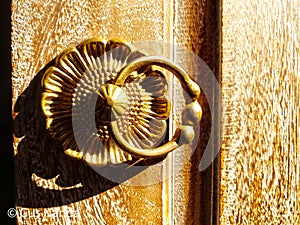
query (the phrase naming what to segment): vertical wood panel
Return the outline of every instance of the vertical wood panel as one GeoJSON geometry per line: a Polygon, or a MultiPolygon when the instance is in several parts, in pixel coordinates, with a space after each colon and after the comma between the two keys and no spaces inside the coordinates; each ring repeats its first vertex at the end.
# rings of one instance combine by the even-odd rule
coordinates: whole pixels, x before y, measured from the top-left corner
{"type": "MultiPolygon", "coordinates": [[[[174,157],[174,167],[180,165],[186,157],[190,158],[184,166],[182,171],[173,177],[173,183],[174,187],[173,191],[173,211],[175,224],[217,224],[218,216],[218,173],[219,167],[218,156],[206,170],[200,172],[199,167],[201,157],[206,148],[210,135],[214,136],[215,140],[218,140],[218,125],[216,121],[216,127],[212,127],[212,120],[211,116],[212,112],[218,117],[218,103],[215,97],[215,106],[209,107],[205,94],[213,95],[215,91],[211,83],[201,83],[201,87],[205,87],[211,91],[208,93],[201,93],[200,99],[200,103],[203,109],[203,116],[200,123],[200,130],[198,147],[191,157],[190,157],[188,148],[182,149],[180,153],[175,152],[174,157]]],[[[221,13],[220,6],[220,1],[216,0],[211,1],[205,0],[187,0],[189,1],[174,0],[173,43],[185,47],[199,56],[209,67],[218,81],[220,74],[219,68],[220,56],[220,17],[221,13]]],[[[179,57],[178,61],[184,64],[187,59],[179,53],[179,57]]],[[[177,91],[181,85],[177,85],[173,88],[177,91]]],[[[177,95],[175,95],[174,102],[180,103],[177,99],[177,95]]],[[[198,82],[200,77],[195,77],[198,82]]],[[[208,150],[213,151],[213,149],[208,150]]]]}
{"type": "MultiPolygon", "coordinates": [[[[169,26],[165,7],[168,7],[165,2],[160,0],[146,1],[119,1],[115,0],[105,1],[40,1],[32,0],[20,1],[14,0],[12,4],[12,61],[13,107],[19,95],[28,87],[34,76],[51,60],[64,49],[85,39],[95,36],[107,39],[115,37],[130,41],[137,41],[152,40],[167,41],[165,28],[169,26]]],[[[162,224],[162,182],[147,186],[130,186],[123,184],[117,186],[95,196],[59,207],[37,208],[26,207],[27,202],[21,202],[25,207],[17,207],[20,215],[18,219],[19,224],[68,224],[73,221],[77,224],[162,224]],[[67,213],[59,213],[66,210],[67,213]]],[[[18,177],[25,178],[22,176],[28,175],[27,181],[31,183],[31,174],[26,174],[26,168],[31,168],[34,158],[24,156],[23,152],[32,152],[32,146],[28,145],[17,152],[16,157],[22,153],[22,160],[16,165],[18,177]]],[[[27,193],[34,199],[36,192],[25,186],[29,183],[22,183],[17,181],[17,189],[28,189],[27,193]]],[[[42,196],[34,201],[42,201],[44,205],[49,201],[56,201],[50,194],[47,198],[42,196]]],[[[95,186],[103,185],[91,180],[90,185],[95,186]]],[[[57,198],[71,198],[62,194],[57,198]]],[[[32,145],[40,145],[36,139],[32,145]]],[[[16,138],[15,145],[20,141],[16,138]]],[[[147,179],[152,179],[150,174],[147,179]]],[[[85,193],[74,193],[78,195],[85,193]]]]}
{"type": "Polygon", "coordinates": [[[291,0],[277,1],[247,1],[223,0],[222,55],[223,122],[224,126],[223,145],[221,157],[221,224],[299,224],[300,191],[299,186],[300,169],[299,165],[300,145],[299,121],[300,115],[300,20],[299,12],[300,2],[291,0]]]}
{"type": "MultiPolygon", "coordinates": [[[[136,0],[126,2],[117,0],[101,1],[94,0],[84,1],[43,1],[29,0],[23,1],[13,0],[12,5],[12,59],[13,107],[22,92],[28,88],[29,84],[38,85],[38,81],[32,81],[36,74],[51,60],[64,49],[92,36],[98,36],[107,39],[117,37],[130,41],[161,41],[183,46],[199,55],[219,78],[219,14],[219,1],[176,1],[159,0],[145,1],[136,0]]],[[[201,123],[201,142],[195,154],[183,165],[183,169],[168,181],[146,186],[127,186],[143,179],[153,179],[151,172],[137,176],[120,185],[86,199],[61,206],[46,208],[26,206],[26,202],[20,202],[24,205],[18,207],[18,212],[22,215],[18,217],[19,224],[67,224],[75,222],[79,224],[206,224],[213,223],[214,210],[212,195],[215,187],[211,177],[216,176],[218,167],[214,164],[201,174],[199,170],[199,162],[206,145],[211,125],[209,110],[203,94],[201,100],[205,113],[201,123]]],[[[178,151],[172,160],[172,167],[180,166],[183,158],[188,157],[187,151],[178,151]]],[[[22,158],[15,167],[19,169],[30,167],[34,159],[30,155],[22,158]]],[[[32,152],[29,145],[20,150],[17,145],[21,139],[15,138],[15,153],[17,158],[26,151],[32,152]]],[[[23,171],[17,171],[19,178],[28,174],[27,181],[31,181],[31,175],[23,171]]],[[[29,187],[27,192],[28,196],[36,196],[35,189],[29,187]]],[[[26,184],[17,181],[17,189],[26,189],[26,184]]],[[[64,199],[69,199],[73,197],[62,195],[55,198],[64,199]]],[[[100,185],[95,181],[91,180],[90,184],[94,186],[100,185]]],[[[39,196],[40,200],[46,204],[47,199],[39,196]]],[[[160,169],[155,171],[158,176],[162,175],[160,169]]],[[[169,165],[165,165],[165,170],[172,170],[169,165]]],[[[177,93],[182,92],[181,88],[177,88],[177,93]]],[[[33,97],[39,94],[31,93],[33,97]]],[[[75,195],[82,195],[76,191],[75,195]]],[[[179,99],[173,99],[175,103],[179,99]]]]}

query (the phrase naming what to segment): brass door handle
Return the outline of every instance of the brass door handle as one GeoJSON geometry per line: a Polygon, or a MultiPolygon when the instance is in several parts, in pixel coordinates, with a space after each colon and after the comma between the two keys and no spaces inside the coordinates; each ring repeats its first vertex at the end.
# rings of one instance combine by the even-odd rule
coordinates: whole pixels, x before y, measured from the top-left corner
{"type": "Polygon", "coordinates": [[[85,41],[73,48],[65,50],[55,60],[55,64],[46,71],[42,81],[43,93],[41,105],[46,118],[46,127],[52,137],[61,142],[65,153],[77,159],[83,158],[88,164],[99,165],[116,164],[132,160],[134,158],[154,158],[163,156],[184,143],[190,143],[194,138],[193,124],[200,121],[202,114],[201,107],[197,101],[200,94],[200,88],[181,67],[167,59],[156,56],[148,56],[127,43],[117,39],[106,41],[102,39],[94,38],[85,41]],[[164,71],[168,71],[175,75],[189,96],[183,114],[182,126],[177,128],[172,139],[164,144],[160,144],[167,131],[167,121],[169,117],[171,105],[167,95],[167,83],[164,71]]]}

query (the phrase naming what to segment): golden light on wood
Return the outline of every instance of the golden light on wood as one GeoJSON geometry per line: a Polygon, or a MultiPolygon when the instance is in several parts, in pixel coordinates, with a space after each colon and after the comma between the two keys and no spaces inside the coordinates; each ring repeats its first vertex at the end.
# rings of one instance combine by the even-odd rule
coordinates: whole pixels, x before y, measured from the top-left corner
{"type": "MultiPolygon", "coordinates": [[[[158,0],[148,1],[101,1],[97,0],[79,1],[42,1],[29,0],[23,1],[13,0],[12,5],[12,57],[13,69],[12,73],[13,87],[13,107],[21,94],[29,85],[39,71],[49,62],[68,46],[74,47],[83,40],[96,35],[108,39],[116,37],[132,41],[161,41],[184,46],[200,55],[217,74],[218,64],[218,33],[219,7],[206,0],[178,1],[162,1],[158,0]]],[[[208,202],[211,196],[202,190],[202,186],[211,187],[199,175],[198,170],[197,155],[186,164],[183,159],[190,157],[188,148],[180,148],[185,151],[168,158],[168,162],[156,173],[145,173],[131,179],[127,182],[90,198],[58,207],[40,208],[27,208],[18,206],[16,210],[30,214],[39,214],[39,217],[18,217],[18,223],[23,224],[38,224],[42,221],[46,224],[58,224],[67,223],[86,224],[90,223],[101,224],[123,224],[127,223],[150,224],[183,224],[187,223],[204,224],[211,220],[210,216],[203,216],[212,211],[208,202]],[[157,174],[164,176],[175,168],[175,164],[180,166],[184,164],[184,169],[168,180],[151,185],[143,186],[143,181],[150,180],[157,174]],[[139,181],[141,186],[130,186],[133,181],[139,181]],[[59,219],[51,215],[60,215],[59,219]],[[63,215],[57,212],[68,212],[63,215]],[[200,215],[202,221],[198,220],[200,215]]],[[[173,109],[184,104],[181,94],[183,88],[179,85],[169,98],[175,103],[171,111],[174,117],[170,122],[175,129],[180,126],[181,116],[173,109]]],[[[163,55],[171,56],[173,52],[167,52],[162,48],[157,50],[163,55]]],[[[18,183],[18,190],[24,190],[28,184],[18,183]]],[[[22,139],[15,140],[16,149],[23,144],[17,145],[22,139]]],[[[37,199],[42,203],[50,199],[43,198],[37,199]]],[[[49,118],[48,127],[53,122],[49,118]]],[[[57,199],[66,197],[62,194],[57,199]]],[[[208,112],[205,106],[202,111],[208,112]]],[[[169,132],[174,133],[172,126],[169,132]]],[[[57,168],[64,165],[58,163],[57,168]]],[[[204,130],[209,125],[204,124],[204,130]]],[[[99,184],[91,183],[91,185],[97,186],[99,184]]],[[[20,168],[24,165],[21,161],[20,168]]]]}
{"type": "MultiPolygon", "coordinates": [[[[39,1],[30,0],[26,2],[12,1],[12,32],[13,92],[13,107],[17,100],[18,96],[26,89],[36,73],[68,46],[73,46],[92,36],[99,36],[109,39],[113,37],[119,37],[123,39],[135,41],[142,40],[168,40],[168,14],[169,2],[158,1],[154,2],[128,1],[77,1],[39,1]]],[[[73,222],[79,224],[93,223],[98,224],[118,224],[135,222],[160,224],[163,220],[162,182],[154,185],[134,187],[123,184],[87,199],[60,207],[40,208],[17,207],[19,211],[25,211],[29,213],[40,213],[40,218],[26,217],[18,217],[18,223],[37,224],[44,218],[44,223],[52,224],[73,222]],[[46,217],[54,212],[68,210],[71,215],[65,214],[58,218],[46,217]],[[72,217],[74,212],[79,212],[78,217],[72,217]]],[[[152,173],[143,174],[143,179],[152,179],[152,173]]],[[[42,202],[47,200],[41,199],[42,202]]]]}
{"type": "Polygon", "coordinates": [[[295,0],[271,1],[248,0],[244,1],[223,0],[222,39],[223,50],[222,65],[223,118],[225,122],[221,153],[220,224],[285,224],[290,225],[299,224],[300,218],[300,200],[300,131],[300,44],[300,1],[295,0]]]}

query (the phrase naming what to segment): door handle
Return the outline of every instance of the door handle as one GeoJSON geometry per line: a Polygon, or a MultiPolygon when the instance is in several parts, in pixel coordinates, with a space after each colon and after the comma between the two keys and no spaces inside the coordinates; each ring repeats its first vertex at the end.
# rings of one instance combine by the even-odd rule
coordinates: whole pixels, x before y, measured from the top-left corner
{"type": "Polygon", "coordinates": [[[52,137],[61,142],[65,153],[73,158],[82,159],[89,164],[98,165],[117,164],[137,159],[157,158],[164,156],[181,145],[191,143],[195,137],[194,123],[199,123],[202,115],[202,109],[198,102],[200,94],[200,87],[180,66],[165,58],[158,56],[150,56],[136,49],[128,43],[118,39],[106,40],[95,38],[91,38],[74,47],[66,50],[56,57],[54,65],[46,71],[42,80],[42,95],[41,106],[46,119],[46,127],[52,137]],[[166,73],[172,73],[180,82],[182,87],[188,95],[182,115],[181,126],[177,128],[171,140],[165,143],[163,141],[167,131],[167,120],[170,116],[171,104],[168,98],[168,83],[166,79],[166,73]]]}

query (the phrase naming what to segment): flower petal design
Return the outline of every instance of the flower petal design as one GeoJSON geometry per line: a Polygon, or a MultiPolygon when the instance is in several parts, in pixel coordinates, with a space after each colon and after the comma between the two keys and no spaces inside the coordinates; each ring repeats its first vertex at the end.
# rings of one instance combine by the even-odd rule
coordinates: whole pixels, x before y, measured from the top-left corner
{"type": "Polygon", "coordinates": [[[114,141],[108,129],[110,120],[117,120],[120,129],[125,139],[135,147],[144,148],[151,148],[159,145],[166,132],[166,120],[169,115],[169,102],[166,97],[167,83],[163,74],[151,67],[138,71],[127,79],[123,87],[113,86],[113,81],[116,77],[118,72],[131,61],[144,56],[142,52],[136,50],[128,44],[117,39],[107,41],[97,38],[84,41],[76,47],[65,51],[56,58],[55,64],[46,71],[42,83],[43,89],[42,108],[46,118],[46,125],[52,137],[61,142],[66,154],[78,159],[84,159],[88,164],[99,165],[116,164],[132,160],[133,156],[121,149],[114,141]]]}

